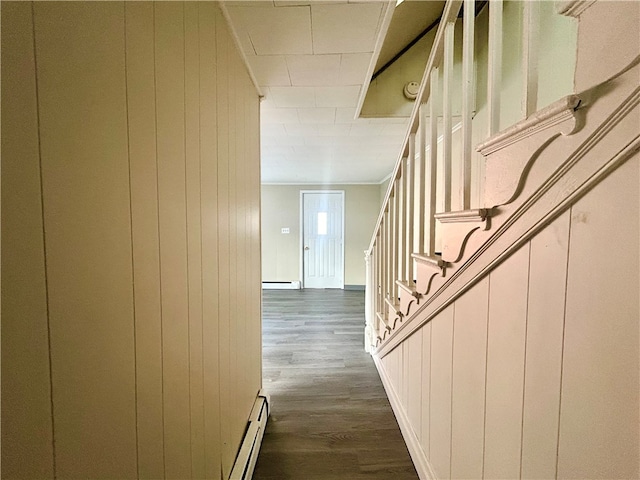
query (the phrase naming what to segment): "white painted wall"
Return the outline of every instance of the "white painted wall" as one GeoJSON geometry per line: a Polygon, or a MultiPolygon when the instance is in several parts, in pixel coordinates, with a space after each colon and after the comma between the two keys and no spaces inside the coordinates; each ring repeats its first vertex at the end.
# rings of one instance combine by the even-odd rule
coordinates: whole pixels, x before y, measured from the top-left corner
{"type": "Polygon", "coordinates": [[[379,193],[380,189],[378,185],[337,185],[333,186],[313,185],[262,185],[262,257],[263,281],[280,282],[300,281],[300,190],[344,190],[345,197],[345,285],[365,285],[365,272],[364,251],[368,249],[371,234],[378,216],[379,208],[379,193]],[[290,234],[281,234],[282,227],[290,228],[290,234]]]}
{"type": "Polygon", "coordinates": [[[227,478],[261,382],[259,183],[259,100],[218,8],[214,3],[2,2],[2,478],[227,478]]]}

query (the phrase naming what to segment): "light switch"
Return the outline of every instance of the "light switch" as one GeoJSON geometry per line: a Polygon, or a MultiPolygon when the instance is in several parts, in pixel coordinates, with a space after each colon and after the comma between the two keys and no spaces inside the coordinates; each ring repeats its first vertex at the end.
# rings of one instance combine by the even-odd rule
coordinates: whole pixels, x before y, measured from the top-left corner
{"type": "Polygon", "coordinates": [[[281,233],[284,234],[288,234],[290,233],[290,229],[289,227],[285,227],[281,229],[281,233]]]}

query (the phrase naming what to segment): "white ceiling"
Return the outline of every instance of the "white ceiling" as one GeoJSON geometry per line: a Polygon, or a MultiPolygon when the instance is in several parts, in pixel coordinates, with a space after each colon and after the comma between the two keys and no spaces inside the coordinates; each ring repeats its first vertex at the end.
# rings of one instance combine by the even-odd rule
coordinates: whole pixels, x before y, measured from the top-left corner
{"type": "Polygon", "coordinates": [[[378,183],[390,174],[399,152],[406,128],[407,118],[377,119],[354,119],[360,92],[365,81],[382,21],[387,1],[255,1],[224,2],[234,29],[253,73],[265,96],[261,106],[262,183],[378,183]]]}

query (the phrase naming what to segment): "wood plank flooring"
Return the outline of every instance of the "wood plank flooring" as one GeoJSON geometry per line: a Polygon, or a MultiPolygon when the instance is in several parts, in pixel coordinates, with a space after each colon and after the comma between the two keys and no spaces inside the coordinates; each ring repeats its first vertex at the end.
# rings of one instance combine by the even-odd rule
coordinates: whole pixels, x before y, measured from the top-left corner
{"type": "Polygon", "coordinates": [[[305,480],[370,479],[401,480],[418,478],[371,357],[363,350],[364,308],[364,292],[332,290],[264,290],[263,295],[263,362],[264,388],[271,396],[271,412],[253,479],[305,480]]]}

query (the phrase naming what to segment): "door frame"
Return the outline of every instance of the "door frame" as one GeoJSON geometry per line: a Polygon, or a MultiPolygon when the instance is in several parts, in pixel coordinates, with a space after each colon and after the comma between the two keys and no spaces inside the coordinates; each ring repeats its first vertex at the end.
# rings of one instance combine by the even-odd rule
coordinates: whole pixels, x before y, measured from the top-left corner
{"type": "Polygon", "coordinates": [[[328,190],[300,190],[300,225],[299,246],[300,264],[299,271],[300,275],[301,289],[305,289],[304,280],[304,194],[340,194],[342,206],[342,251],[340,268],[342,273],[341,278],[341,286],[340,288],[344,290],[345,284],[345,240],[346,234],[345,229],[346,223],[345,190],[328,190]]]}

